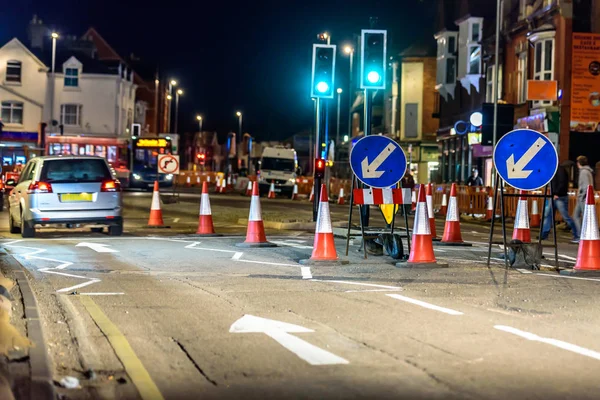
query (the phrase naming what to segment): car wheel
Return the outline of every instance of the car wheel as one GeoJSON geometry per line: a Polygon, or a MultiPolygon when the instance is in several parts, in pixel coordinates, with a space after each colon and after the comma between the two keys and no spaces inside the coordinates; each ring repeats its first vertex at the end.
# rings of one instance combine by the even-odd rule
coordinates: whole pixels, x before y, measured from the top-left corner
{"type": "Polygon", "coordinates": [[[121,223],[122,224],[108,226],[110,227],[108,229],[108,234],[111,236],[121,236],[123,232],[123,224],[121,223]]]}
{"type": "Polygon", "coordinates": [[[31,223],[25,220],[23,213],[21,215],[21,234],[23,238],[33,238],[35,235],[35,229],[31,223]]]}
{"type": "Polygon", "coordinates": [[[8,210],[9,217],[8,215],[9,230],[11,234],[16,234],[20,233],[20,227],[15,226],[14,223],[14,222],[10,208],[8,210]]]}
{"type": "Polygon", "coordinates": [[[92,227],[91,230],[91,232],[98,233],[102,233],[103,231],[103,227],[92,227]]]}

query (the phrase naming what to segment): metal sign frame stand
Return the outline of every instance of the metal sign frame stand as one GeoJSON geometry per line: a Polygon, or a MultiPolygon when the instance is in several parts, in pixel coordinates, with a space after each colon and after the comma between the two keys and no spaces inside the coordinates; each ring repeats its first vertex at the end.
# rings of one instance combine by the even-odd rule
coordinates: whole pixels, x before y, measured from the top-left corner
{"type": "Polygon", "coordinates": [[[506,222],[504,198],[509,197],[543,198],[544,200],[542,207],[541,220],[538,238],[538,245],[542,246],[542,235],[545,217],[546,201],[550,200],[554,247],[555,265],[556,270],[559,270],[558,252],[556,230],[554,199],[554,195],[550,184],[545,184],[543,195],[535,194],[504,193],[504,180],[496,173],[494,191],[492,217],[489,238],[487,261],[487,267],[489,267],[491,260],[492,244],[495,222],[495,214],[498,201],[498,192],[500,189],[500,209],[502,228],[504,259],[505,269],[509,269],[507,248],[513,245],[507,244],[506,235],[506,222]]]}

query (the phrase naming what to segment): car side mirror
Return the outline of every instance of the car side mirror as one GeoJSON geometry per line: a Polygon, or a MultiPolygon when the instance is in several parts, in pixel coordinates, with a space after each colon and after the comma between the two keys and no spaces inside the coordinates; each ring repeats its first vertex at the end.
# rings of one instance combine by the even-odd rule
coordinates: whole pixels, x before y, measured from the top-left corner
{"type": "Polygon", "coordinates": [[[5,186],[15,186],[16,182],[14,179],[8,179],[5,184],[7,185],[5,186]]]}

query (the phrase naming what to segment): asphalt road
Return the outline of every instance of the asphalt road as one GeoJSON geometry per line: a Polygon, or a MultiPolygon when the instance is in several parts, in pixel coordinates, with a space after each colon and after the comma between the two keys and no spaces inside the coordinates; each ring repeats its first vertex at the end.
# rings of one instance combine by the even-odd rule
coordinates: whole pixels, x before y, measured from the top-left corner
{"type": "MultiPolygon", "coordinates": [[[[310,257],[313,233],[267,230],[268,238],[280,247],[265,249],[237,248],[245,228],[237,224],[237,216],[247,213],[248,199],[240,196],[211,196],[215,224],[224,237],[200,238],[192,235],[197,219],[197,197],[190,195],[178,203],[164,205],[164,218],[173,228],[152,231],[145,228],[149,194],[127,194],[125,235],[119,239],[81,229],[44,231],[34,239],[24,240],[7,232],[6,212],[0,213],[1,246],[25,268],[38,302],[55,381],[69,375],[79,379],[81,389],[57,389],[69,399],[240,399],[375,399],[507,399],[597,398],[600,357],[597,328],[600,318],[598,292],[600,278],[574,279],[550,271],[505,270],[496,245],[491,267],[485,265],[487,229],[486,225],[463,223],[463,235],[475,245],[469,248],[436,247],[436,257],[451,266],[437,269],[397,268],[389,256],[362,258],[357,240],[351,243],[347,266],[302,267],[297,261],[310,257]]],[[[283,200],[263,201],[263,214],[300,219],[310,218],[310,204],[283,200]]],[[[562,267],[572,266],[577,247],[566,242],[567,234],[561,231],[560,257],[562,267]]],[[[345,207],[332,206],[334,222],[346,218],[345,207]]],[[[336,239],[337,252],[344,257],[345,240],[336,239]]],[[[543,262],[551,265],[552,249],[543,250],[549,258],[543,262]]]]}

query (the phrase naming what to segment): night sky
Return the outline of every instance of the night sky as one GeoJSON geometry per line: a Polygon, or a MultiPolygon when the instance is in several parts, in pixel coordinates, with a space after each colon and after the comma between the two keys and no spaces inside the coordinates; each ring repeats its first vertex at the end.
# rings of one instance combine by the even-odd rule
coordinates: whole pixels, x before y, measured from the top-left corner
{"type": "MultiPolygon", "coordinates": [[[[237,131],[236,109],[244,112],[244,130],[261,140],[282,140],[312,125],[313,102],[309,97],[311,51],[318,32],[327,31],[332,35],[332,44],[343,45],[363,28],[369,28],[369,16],[378,17],[377,29],[388,29],[390,54],[396,53],[420,38],[434,38],[435,0],[345,1],[327,0],[235,2],[222,1],[200,2],[180,1],[152,2],[102,0],[68,1],[64,0],[42,1],[21,0],[4,7],[0,15],[0,41],[2,45],[15,36],[27,43],[26,28],[34,13],[59,33],[81,35],[92,25],[123,56],[132,52],[152,65],[158,64],[163,76],[171,76],[180,81],[186,95],[180,99],[180,131],[190,131],[196,128],[195,114],[200,112],[205,120],[204,129],[222,132],[237,131]],[[153,9],[152,4],[162,4],[153,9]]],[[[347,88],[348,60],[340,50],[338,54],[337,87],[347,88]]],[[[347,103],[346,90],[342,102],[347,103]]],[[[347,118],[343,108],[342,121],[347,118]]]]}

